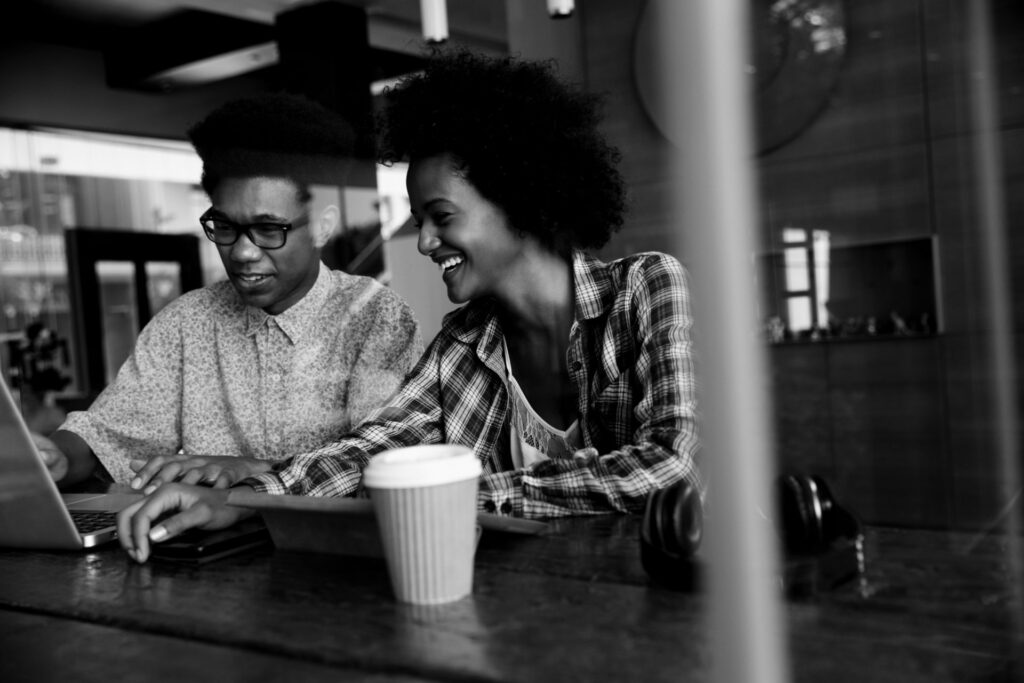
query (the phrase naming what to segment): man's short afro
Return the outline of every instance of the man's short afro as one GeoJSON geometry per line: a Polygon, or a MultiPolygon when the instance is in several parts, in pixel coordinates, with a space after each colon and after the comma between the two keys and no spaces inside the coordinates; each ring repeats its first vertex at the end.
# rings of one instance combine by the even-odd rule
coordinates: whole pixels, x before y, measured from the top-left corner
{"type": "Polygon", "coordinates": [[[282,92],[261,94],[227,102],[188,129],[188,136],[203,162],[203,186],[209,195],[223,178],[265,176],[290,178],[303,190],[311,183],[341,185],[353,150],[354,138],[353,129],[341,115],[304,96],[282,92]]]}

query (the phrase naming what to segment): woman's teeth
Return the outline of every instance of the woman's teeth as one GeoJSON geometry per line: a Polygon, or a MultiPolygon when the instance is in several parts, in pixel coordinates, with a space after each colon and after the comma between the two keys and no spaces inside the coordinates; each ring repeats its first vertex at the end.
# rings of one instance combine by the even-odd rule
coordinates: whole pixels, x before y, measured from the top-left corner
{"type": "Polygon", "coordinates": [[[464,257],[460,256],[451,256],[438,263],[439,268],[443,271],[447,271],[464,262],[464,257]]]}

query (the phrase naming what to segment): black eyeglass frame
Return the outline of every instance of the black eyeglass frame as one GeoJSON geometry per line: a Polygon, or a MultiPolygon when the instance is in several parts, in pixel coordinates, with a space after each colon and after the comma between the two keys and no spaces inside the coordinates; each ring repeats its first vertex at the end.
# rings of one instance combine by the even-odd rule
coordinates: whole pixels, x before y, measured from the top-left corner
{"type": "Polygon", "coordinates": [[[309,223],[309,215],[299,220],[287,223],[269,222],[260,222],[248,224],[239,224],[225,218],[211,215],[214,210],[212,207],[200,216],[199,221],[208,239],[220,246],[231,246],[235,244],[243,233],[247,236],[251,243],[261,249],[272,250],[283,248],[287,242],[287,235],[290,230],[302,228],[309,223]],[[281,234],[281,243],[277,245],[264,244],[262,239],[257,239],[253,230],[260,227],[267,228],[273,228],[281,234]],[[207,224],[215,221],[230,227],[234,232],[234,238],[229,242],[218,241],[214,235],[215,227],[207,224]]]}

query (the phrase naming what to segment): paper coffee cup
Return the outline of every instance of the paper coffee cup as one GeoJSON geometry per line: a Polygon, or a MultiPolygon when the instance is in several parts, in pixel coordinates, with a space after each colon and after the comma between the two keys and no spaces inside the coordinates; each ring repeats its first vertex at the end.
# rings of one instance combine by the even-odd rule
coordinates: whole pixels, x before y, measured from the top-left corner
{"type": "Polygon", "coordinates": [[[363,473],[363,483],[372,499],[393,589],[399,601],[416,604],[438,604],[462,598],[472,592],[473,563],[476,541],[476,501],[481,465],[471,450],[464,446],[441,444],[408,447],[383,452],[371,458],[363,473]]]}

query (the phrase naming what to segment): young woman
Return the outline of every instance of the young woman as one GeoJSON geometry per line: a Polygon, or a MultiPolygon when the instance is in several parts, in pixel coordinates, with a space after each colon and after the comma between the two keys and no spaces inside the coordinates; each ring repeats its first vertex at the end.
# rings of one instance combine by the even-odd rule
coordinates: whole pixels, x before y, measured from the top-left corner
{"type": "MultiPolygon", "coordinates": [[[[649,492],[683,479],[704,490],[696,461],[699,447],[690,331],[691,319],[685,272],[676,259],[653,251],[602,264],[586,252],[603,246],[622,223],[625,188],[616,167],[619,155],[598,133],[598,99],[557,80],[552,65],[457,52],[434,54],[425,69],[386,93],[380,144],[382,162],[409,161],[407,185],[422,254],[435,263],[451,301],[466,304],[446,317],[443,327],[395,395],[345,438],[318,451],[293,457],[268,472],[239,482],[259,491],[303,495],[349,495],[357,492],[363,468],[372,455],[390,448],[426,443],[456,443],[471,446],[484,467],[478,502],[484,511],[531,517],[640,511],[649,492]]],[[[224,493],[171,484],[122,514],[122,543],[142,561],[150,541],[166,538],[189,526],[222,527],[240,516],[223,505],[224,493]],[[150,530],[150,520],[175,507],[185,510],[150,530]]]]}

